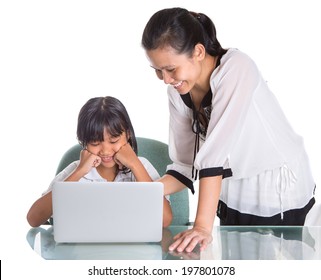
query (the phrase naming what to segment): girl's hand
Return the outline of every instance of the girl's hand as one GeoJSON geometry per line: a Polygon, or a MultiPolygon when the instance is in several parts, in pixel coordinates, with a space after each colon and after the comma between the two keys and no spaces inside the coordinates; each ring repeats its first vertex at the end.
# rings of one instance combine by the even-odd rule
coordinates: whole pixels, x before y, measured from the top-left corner
{"type": "Polygon", "coordinates": [[[192,252],[195,247],[199,244],[200,246],[200,251],[201,251],[205,250],[208,244],[212,242],[212,234],[204,229],[199,227],[193,227],[193,228],[182,232],[174,236],[174,243],[169,246],[169,250],[172,251],[176,250],[178,252],[182,252],[184,251],[188,253],[192,252]]]}
{"type": "Polygon", "coordinates": [[[83,149],[80,154],[80,162],[78,168],[84,172],[84,174],[87,174],[93,167],[97,167],[99,166],[101,162],[101,158],[98,156],[90,152],[86,149],[83,149]]]}
{"type": "Polygon", "coordinates": [[[131,169],[137,164],[138,158],[136,154],[129,143],[127,143],[124,145],[115,153],[114,158],[115,162],[119,165],[119,169],[122,169],[123,166],[125,166],[130,169],[131,169]]]}
{"type": "Polygon", "coordinates": [[[129,143],[127,143],[121,147],[115,154],[114,157],[114,161],[119,165],[119,169],[122,169],[124,165],[125,166],[130,169],[135,178],[136,181],[141,182],[151,182],[152,180],[141,161],[139,159],[129,143]]]}
{"type": "Polygon", "coordinates": [[[94,167],[98,167],[99,166],[101,162],[101,158],[98,156],[90,152],[86,149],[83,149],[80,153],[80,162],[76,169],[64,180],[67,181],[78,181],[94,167]]]}

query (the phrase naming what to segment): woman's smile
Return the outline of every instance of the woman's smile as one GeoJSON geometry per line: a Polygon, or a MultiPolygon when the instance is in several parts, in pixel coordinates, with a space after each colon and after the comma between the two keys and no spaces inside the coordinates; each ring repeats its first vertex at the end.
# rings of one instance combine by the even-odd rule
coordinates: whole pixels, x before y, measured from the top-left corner
{"type": "Polygon", "coordinates": [[[183,83],[183,81],[181,81],[175,84],[171,84],[173,85],[175,89],[179,89],[183,83]]]}

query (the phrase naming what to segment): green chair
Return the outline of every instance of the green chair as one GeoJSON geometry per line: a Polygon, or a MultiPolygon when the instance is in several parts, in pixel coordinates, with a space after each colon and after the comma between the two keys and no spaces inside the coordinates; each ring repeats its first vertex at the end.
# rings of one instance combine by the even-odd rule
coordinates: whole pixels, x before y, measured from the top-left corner
{"type": "MultiPolygon", "coordinates": [[[[171,161],[168,155],[168,145],[162,142],[152,139],[140,137],[137,137],[138,153],[139,156],[144,157],[149,160],[156,169],[161,176],[165,174],[167,165],[171,163],[171,161]]],[[[171,225],[189,225],[189,201],[188,190],[187,188],[179,192],[171,195],[170,194],[171,205],[173,213],[173,220],[171,225]]],[[[61,171],[68,165],[72,162],[79,159],[80,152],[82,148],[78,143],[66,151],[59,163],[56,173],[57,174],[61,171]]]]}

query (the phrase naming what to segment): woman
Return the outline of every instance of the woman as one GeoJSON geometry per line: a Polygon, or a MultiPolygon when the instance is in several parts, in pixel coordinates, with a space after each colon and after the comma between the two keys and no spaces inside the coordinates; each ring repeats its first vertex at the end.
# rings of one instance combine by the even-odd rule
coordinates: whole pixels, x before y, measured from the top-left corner
{"type": "Polygon", "coordinates": [[[216,211],[222,225],[303,225],[306,215],[314,204],[314,191],[315,185],[310,169],[302,138],[295,133],[288,122],[275,98],[267,86],[255,64],[248,56],[236,49],[223,49],[216,37],[215,27],[211,19],[204,14],[191,12],[181,8],[172,8],[158,11],[149,19],[142,36],[142,45],[158,77],[168,85],[168,92],[170,115],[169,151],[173,164],[168,167],[167,173],[161,180],[165,185],[165,193],[174,193],[188,186],[194,194],[193,182],[199,177],[199,199],[194,227],[176,236],[176,240],[169,249],[190,252],[198,243],[202,251],[208,244],[212,240],[211,233],[216,211]]]}

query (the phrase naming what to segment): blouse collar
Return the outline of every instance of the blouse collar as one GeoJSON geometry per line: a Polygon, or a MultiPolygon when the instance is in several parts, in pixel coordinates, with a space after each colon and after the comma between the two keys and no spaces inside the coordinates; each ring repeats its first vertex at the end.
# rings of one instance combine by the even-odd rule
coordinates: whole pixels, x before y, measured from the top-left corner
{"type": "MultiPolygon", "coordinates": [[[[209,90],[205,96],[204,97],[201,103],[201,107],[204,108],[205,108],[211,105],[213,93],[212,95],[212,92],[210,88],[209,90]]],[[[187,94],[181,95],[180,95],[185,105],[191,109],[193,109],[194,108],[191,96],[189,92],[187,94]]]]}

